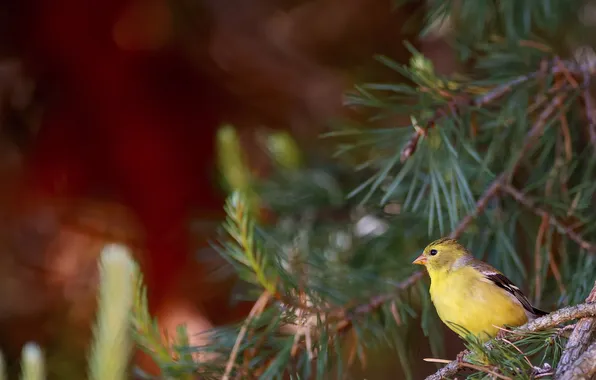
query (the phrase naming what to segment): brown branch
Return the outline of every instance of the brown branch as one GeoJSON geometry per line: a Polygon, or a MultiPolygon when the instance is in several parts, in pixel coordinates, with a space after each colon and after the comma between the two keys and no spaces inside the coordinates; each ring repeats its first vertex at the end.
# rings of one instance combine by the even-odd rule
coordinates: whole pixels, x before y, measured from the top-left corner
{"type": "MultiPolygon", "coordinates": [[[[553,312],[543,317],[534,320],[506,334],[507,340],[511,342],[517,341],[523,338],[525,333],[545,330],[556,327],[561,324],[573,320],[583,318],[596,316],[596,303],[587,303],[569,307],[567,307],[553,312]]],[[[452,361],[444,367],[426,378],[426,380],[438,380],[452,377],[465,367],[461,364],[470,358],[470,352],[466,350],[461,353],[457,356],[463,359],[452,361]]],[[[485,344],[486,349],[490,349],[491,341],[485,344]]]]}
{"type": "MultiPolygon", "coordinates": [[[[395,299],[397,294],[393,293],[391,294],[379,295],[371,298],[367,303],[358,306],[353,308],[351,312],[347,314],[346,319],[351,320],[358,315],[368,314],[378,309],[382,306],[387,302],[395,299]]],[[[409,288],[424,276],[425,271],[419,271],[414,273],[396,285],[395,288],[397,290],[404,290],[409,288]]]]}
{"type": "MultiPolygon", "coordinates": [[[[536,319],[512,331],[520,333],[540,331],[555,327],[563,323],[576,319],[596,316],[596,303],[584,303],[573,306],[566,307],[553,312],[543,317],[536,319]]],[[[512,337],[514,342],[522,338],[522,336],[516,337],[512,337]]]]}
{"type": "Polygon", "coordinates": [[[596,245],[584,240],[582,236],[576,232],[570,227],[566,226],[554,217],[550,215],[547,211],[535,205],[536,202],[521,192],[510,185],[502,185],[502,190],[507,193],[519,203],[524,206],[537,215],[548,219],[549,223],[557,229],[561,233],[567,236],[582,248],[592,253],[596,253],[596,245]]]}
{"type": "MultiPolygon", "coordinates": [[[[568,340],[558,365],[555,377],[557,378],[570,371],[575,365],[575,363],[590,344],[594,340],[594,336],[596,332],[596,320],[592,318],[582,318],[576,325],[568,340]]],[[[586,303],[596,303],[596,281],[586,301],[586,303]]]]}
{"type": "Polygon", "coordinates": [[[577,380],[592,379],[595,374],[596,376],[596,342],[590,345],[583,353],[578,359],[573,362],[571,369],[564,373],[560,376],[555,376],[555,379],[560,380],[577,380]]]}

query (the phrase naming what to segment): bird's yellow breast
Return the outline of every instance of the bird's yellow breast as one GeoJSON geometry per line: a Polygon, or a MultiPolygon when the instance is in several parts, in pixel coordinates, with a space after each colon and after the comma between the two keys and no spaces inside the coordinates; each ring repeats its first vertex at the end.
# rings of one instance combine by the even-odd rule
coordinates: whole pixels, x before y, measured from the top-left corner
{"type": "Polygon", "coordinates": [[[519,326],[527,322],[527,316],[521,304],[505,291],[485,279],[483,275],[470,267],[463,267],[454,271],[438,271],[431,274],[430,295],[439,316],[451,329],[460,335],[464,335],[454,324],[463,327],[473,334],[484,340],[497,335],[499,325],[519,326]]]}

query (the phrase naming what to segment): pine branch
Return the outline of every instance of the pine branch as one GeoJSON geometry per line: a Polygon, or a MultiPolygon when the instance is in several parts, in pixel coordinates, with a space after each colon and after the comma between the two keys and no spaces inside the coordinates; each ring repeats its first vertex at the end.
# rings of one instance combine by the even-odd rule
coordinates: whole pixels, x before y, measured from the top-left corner
{"type": "MultiPolygon", "coordinates": [[[[561,106],[566,94],[561,93],[553,97],[537,117],[535,123],[525,137],[523,147],[518,155],[508,170],[502,173],[491,183],[476,203],[473,211],[464,217],[450,235],[453,238],[457,238],[462,235],[465,231],[478,216],[483,213],[489,202],[493,197],[497,196],[502,188],[507,186],[513,175],[519,168],[520,164],[535,142],[543,133],[549,119],[561,106]]],[[[348,311],[340,309],[332,313],[339,319],[335,319],[332,330],[337,335],[344,334],[353,328],[353,324],[357,317],[368,314],[373,313],[387,303],[395,299],[397,295],[393,294],[374,296],[366,303],[358,306],[348,311]]],[[[420,271],[413,274],[395,286],[395,290],[403,290],[407,289],[424,277],[424,272],[420,271]]],[[[306,343],[301,341],[300,346],[301,351],[306,348],[306,343]]],[[[547,322],[553,323],[550,319],[546,319],[547,322]]],[[[312,314],[311,310],[308,314],[312,314]]]]}
{"type": "MultiPolygon", "coordinates": [[[[463,218],[455,229],[451,233],[449,237],[455,239],[461,236],[473,221],[476,218],[482,213],[492,198],[497,195],[499,191],[508,180],[509,176],[505,173],[495,179],[485,192],[476,203],[474,210],[463,218]]],[[[372,312],[380,307],[385,303],[395,298],[394,294],[390,295],[383,295],[374,297],[366,304],[360,306],[355,309],[355,314],[360,314],[372,312]]],[[[549,112],[544,112],[527,135],[524,152],[528,150],[530,145],[539,134],[540,130],[544,127],[546,118],[554,111],[554,107],[548,107],[549,112]]],[[[411,275],[406,279],[397,285],[395,289],[403,290],[408,288],[414,284],[423,277],[425,271],[418,271],[411,275]]],[[[522,153],[513,166],[515,171],[518,167],[518,163],[524,158],[522,153]]],[[[551,105],[559,104],[557,100],[552,100],[551,105]]]]}
{"type": "Polygon", "coordinates": [[[131,320],[133,335],[138,345],[159,365],[168,365],[173,362],[171,350],[163,341],[161,332],[156,320],[150,315],[148,309],[147,292],[143,282],[142,275],[138,274],[131,320]]]}
{"type": "Polygon", "coordinates": [[[282,282],[278,285],[267,272],[268,264],[266,253],[255,233],[251,214],[246,211],[247,199],[238,193],[233,193],[226,203],[227,222],[225,228],[235,244],[223,242],[224,250],[219,251],[229,256],[232,262],[240,263],[245,273],[254,275],[254,284],[259,286],[264,290],[240,328],[225,364],[222,380],[231,379],[234,373],[244,376],[251,374],[266,373],[273,368],[284,368],[279,364],[281,359],[290,360],[306,350],[309,354],[307,359],[312,360],[316,356],[312,354],[313,340],[317,339],[315,345],[329,345],[340,335],[351,327],[351,323],[343,319],[345,314],[343,308],[323,303],[315,307],[308,304],[308,295],[291,285],[282,282]],[[255,340],[254,334],[260,330],[254,327],[253,323],[260,324],[264,323],[275,325],[274,329],[282,336],[294,336],[294,341],[288,357],[282,352],[278,352],[279,356],[266,359],[254,369],[254,364],[262,344],[267,344],[265,335],[255,340]],[[310,337],[309,329],[319,328],[318,321],[322,322],[329,331],[323,334],[316,331],[312,334],[317,338],[310,337]],[[272,312],[278,317],[281,311],[281,319],[274,322],[268,322],[272,312]],[[236,368],[239,358],[244,361],[246,368],[236,368]],[[250,349],[246,349],[246,345],[250,345],[250,349]]]}
{"type": "Polygon", "coordinates": [[[185,326],[179,326],[176,335],[174,339],[169,339],[166,331],[161,330],[156,318],[153,318],[149,312],[147,294],[146,288],[144,284],[142,274],[137,269],[136,274],[136,285],[134,291],[134,301],[132,307],[130,318],[131,327],[133,337],[137,344],[145,353],[149,355],[162,371],[162,375],[170,379],[174,373],[177,379],[190,379],[194,378],[195,367],[192,356],[184,351],[188,345],[188,337],[185,326]]]}
{"type": "MultiPolygon", "coordinates": [[[[561,309],[553,312],[543,317],[534,320],[505,334],[504,338],[495,338],[498,340],[506,339],[511,342],[517,341],[523,338],[523,333],[534,332],[541,331],[556,327],[561,324],[577,319],[596,316],[596,304],[592,303],[586,303],[561,309]]],[[[452,377],[465,367],[462,363],[470,359],[471,354],[467,349],[458,355],[459,359],[451,362],[433,374],[427,377],[426,380],[438,380],[452,377]]],[[[491,340],[485,344],[486,348],[490,350],[491,340]]]]}
{"type": "MultiPolygon", "coordinates": [[[[596,329],[596,320],[593,318],[582,318],[576,325],[568,340],[558,365],[555,376],[559,377],[568,372],[575,366],[575,363],[593,340],[596,329]]],[[[586,300],[586,303],[596,303],[596,281],[594,286],[586,300]]]]}
{"type": "Polygon", "coordinates": [[[226,223],[224,227],[229,236],[236,242],[236,247],[232,247],[228,246],[229,249],[220,251],[236,262],[245,266],[255,277],[255,283],[267,290],[272,294],[276,294],[276,280],[269,277],[268,272],[268,258],[264,256],[258,241],[254,235],[254,226],[248,197],[236,190],[228,199],[225,205],[225,209],[227,216],[226,223]]]}
{"type": "MultiPolygon", "coordinates": [[[[542,133],[548,119],[556,110],[562,101],[564,95],[558,94],[541,113],[533,126],[526,136],[522,151],[513,164],[509,172],[503,173],[495,179],[476,203],[474,210],[463,218],[455,229],[451,233],[448,237],[456,239],[461,236],[477,216],[481,215],[491,199],[498,194],[500,189],[509,182],[511,177],[517,170],[521,162],[535,141],[542,133]]],[[[374,297],[369,302],[356,308],[359,312],[370,312],[379,308],[386,302],[395,298],[395,295],[386,295],[374,297]]],[[[396,285],[396,289],[402,290],[407,288],[414,284],[423,277],[424,271],[419,271],[411,275],[405,280],[396,285]]],[[[587,245],[580,237],[579,240],[573,239],[583,247],[587,245]]],[[[576,237],[578,237],[576,233],[569,231],[576,237]]],[[[491,95],[495,97],[498,95],[491,95]]]]}
{"type": "MultiPolygon", "coordinates": [[[[481,107],[501,98],[501,97],[510,92],[518,85],[548,74],[563,74],[568,80],[577,84],[575,77],[584,77],[593,75],[596,71],[596,66],[591,63],[580,64],[570,61],[562,61],[556,56],[547,66],[546,72],[542,69],[529,74],[519,76],[491,90],[486,93],[471,100],[467,98],[461,98],[451,102],[435,111],[425,125],[417,128],[408,142],[401,152],[401,162],[404,162],[412,156],[415,152],[420,138],[426,135],[430,129],[434,128],[436,124],[450,115],[455,114],[466,108],[481,107]]],[[[587,92],[588,97],[585,101],[592,100],[587,92]]],[[[592,109],[587,106],[587,111],[592,109]]],[[[590,118],[591,121],[596,119],[590,118]]],[[[546,118],[542,118],[546,122],[546,118]]]]}

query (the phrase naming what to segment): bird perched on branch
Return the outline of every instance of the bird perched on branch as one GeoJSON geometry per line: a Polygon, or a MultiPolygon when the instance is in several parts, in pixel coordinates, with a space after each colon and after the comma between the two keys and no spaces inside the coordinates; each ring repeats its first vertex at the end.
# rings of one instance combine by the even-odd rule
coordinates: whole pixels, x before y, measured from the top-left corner
{"type": "Polygon", "coordinates": [[[532,306],[530,302],[517,286],[512,283],[507,277],[491,266],[474,258],[468,250],[453,239],[443,238],[430,243],[413,263],[423,265],[427,268],[431,279],[430,294],[438,314],[442,321],[455,332],[462,337],[470,333],[485,341],[496,336],[502,326],[519,326],[547,313],[532,306]]]}

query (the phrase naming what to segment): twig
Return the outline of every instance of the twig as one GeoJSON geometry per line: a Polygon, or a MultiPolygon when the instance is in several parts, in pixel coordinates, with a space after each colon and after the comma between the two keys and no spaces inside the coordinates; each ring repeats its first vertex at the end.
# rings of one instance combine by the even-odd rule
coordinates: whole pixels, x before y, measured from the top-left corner
{"type": "Polygon", "coordinates": [[[566,117],[564,111],[559,114],[560,125],[564,143],[565,158],[567,162],[571,161],[573,152],[572,151],[572,142],[571,133],[569,127],[569,123],[566,117]]]}
{"type": "Polygon", "coordinates": [[[542,265],[540,252],[542,248],[544,241],[545,233],[549,225],[548,221],[548,217],[544,216],[542,219],[538,232],[535,243],[535,250],[534,255],[535,263],[535,287],[534,302],[536,303],[541,297],[542,292],[541,271],[542,265]]]}
{"type": "Polygon", "coordinates": [[[400,315],[397,308],[396,302],[395,299],[392,303],[391,301],[390,310],[391,312],[394,320],[397,326],[401,326],[402,324],[401,316],[400,315]]]}
{"type": "Polygon", "coordinates": [[[551,376],[554,374],[551,372],[544,372],[546,373],[542,373],[535,375],[535,377],[536,379],[549,376],[551,376]]]}
{"type": "MultiPolygon", "coordinates": [[[[510,342],[514,342],[523,338],[525,333],[539,331],[548,329],[569,321],[581,318],[596,316],[596,304],[592,303],[587,303],[561,309],[542,317],[534,320],[512,331],[507,337],[510,342]]],[[[462,351],[463,359],[452,361],[444,367],[426,378],[426,380],[438,380],[454,376],[463,368],[462,364],[471,354],[467,351],[462,351]]],[[[484,345],[488,348],[490,347],[490,341],[484,345]]]]}
{"type": "MultiPolygon", "coordinates": [[[[559,377],[570,370],[576,361],[590,344],[596,331],[596,321],[592,318],[582,318],[576,325],[568,340],[556,370],[556,377],[559,377]]],[[[596,281],[586,301],[586,303],[596,303],[596,281]]]]}
{"type": "Polygon", "coordinates": [[[571,74],[567,68],[565,66],[565,62],[561,61],[559,57],[555,57],[554,59],[554,63],[558,69],[562,72],[565,78],[574,88],[578,88],[579,86],[578,82],[577,81],[571,74]]]}
{"type": "Polygon", "coordinates": [[[592,146],[596,148],[596,112],[595,108],[594,100],[590,91],[590,86],[589,86],[591,79],[589,73],[584,73],[584,88],[583,95],[585,107],[586,116],[588,120],[588,131],[590,139],[592,146]]]}
{"type": "Polygon", "coordinates": [[[239,351],[240,345],[246,334],[248,330],[248,326],[256,315],[260,314],[270,300],[271,296],[269,292],[265,290],[253,306],[248,316],[244,322],[238,335],[225,368],[224,376],[222,376],[222,380],[229,380],[230,376],[236,360],[239,351]]]}
{"type": "Polygon", "coordinates": [[[566,226],[559,221],[545,210],[535,205],[535,201],[529,198],[521,192],[509,185],[506,184],[502,186],[503,191],[507,193],[515,199],[519,203],[524,206],[537,215],[543,217],[548,218],[549,223],[557,229],[561,233],[567,236],[576,243],[583,249],[592,253],[596,253],[596,246],[593,244],[583,239],[581,235],[576,232],[571,228],[566,226]]]}
{"type": "Polygon", "coordinates": [[[565,326],[559,329],[559,330],[557,333],[558,336],[560,336],[564,337],[568,339],[571,333],[575,328],[577,324],[578,323],[574,323],[565,326]]]}
{"type": "Polygon", "coordinates": [[[531,368],[533,365],[529,359],[522,350],[513,343],[505,338],[501,338],[501,340],[508,344],[522,355],[531,368]]]}
{"type": "Polygon", "coordinates": [[[461,366],[472,369],[492,375],[500,379],[507,380],[512,380],[510,377],[502,375],[496,372],[485,366],[481,366],[468,363],[464,362],[462,362],[461,366]]]}

